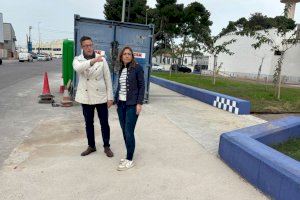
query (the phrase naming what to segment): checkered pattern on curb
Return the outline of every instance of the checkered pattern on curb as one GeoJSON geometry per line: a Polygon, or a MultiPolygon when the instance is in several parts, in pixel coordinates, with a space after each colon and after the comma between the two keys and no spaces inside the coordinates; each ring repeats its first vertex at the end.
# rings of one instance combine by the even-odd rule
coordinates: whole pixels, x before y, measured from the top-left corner
{"type": "Polygon", "coordinates": [[[239,114],[239,108],[237,106],[237,102],[232,100],[217,96],[213,103],[213,106],[218,108],[221,109],[228,111],[235,114],[239,114]]]}

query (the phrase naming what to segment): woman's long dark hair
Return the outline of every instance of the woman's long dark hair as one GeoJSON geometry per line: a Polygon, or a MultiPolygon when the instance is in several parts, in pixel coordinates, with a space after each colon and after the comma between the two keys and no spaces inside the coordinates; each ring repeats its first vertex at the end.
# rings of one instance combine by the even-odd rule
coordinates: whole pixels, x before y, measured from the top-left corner
{"type": "Polygon", "coordinates": [[[127,46],[125,46],[122,50],[119,55],[119,62],[121,65],[121,69],[119,70],[123,71],[122,70],[125,66],[125,64],[123,62],[122,57],[125,50],[127,49],[131,52],[132,56],[132,61],[130,63],[129,68],[134,67],[136,67],[137,64],[135,60],[133,51],[131,47],[127,46]]]}

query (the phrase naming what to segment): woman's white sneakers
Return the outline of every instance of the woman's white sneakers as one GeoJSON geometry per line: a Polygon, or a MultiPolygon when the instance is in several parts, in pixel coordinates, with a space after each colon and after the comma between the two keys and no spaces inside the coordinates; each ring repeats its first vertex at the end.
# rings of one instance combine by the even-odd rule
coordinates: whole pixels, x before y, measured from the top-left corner
{"type": "Polygon", "coordinates": [[[124,158],[120,160],[119,165],[126,161],[126,159],[124,158]]]}
{"type": "Polygon", "coordinates": [[[134,162],[126,159],[121,159],[119,163],[119,165],[117,169],[119,171],[124,171],[129,169],[133,167],[134,167],[134,162]]]}

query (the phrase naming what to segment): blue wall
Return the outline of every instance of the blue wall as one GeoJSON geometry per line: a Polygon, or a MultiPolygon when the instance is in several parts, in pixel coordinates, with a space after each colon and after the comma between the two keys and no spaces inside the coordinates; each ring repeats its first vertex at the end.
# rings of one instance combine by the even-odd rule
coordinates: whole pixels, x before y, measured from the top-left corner
{"type": "Polygon", "coordinates": [[[189,97],[193,98],[208,104],[223,110],[236,114],[241,115],[250,114],[250,102],[245,100],[226,95],[194,87],[178,83],[164,79],[151,76],[150,81],[161,86],[182,94],[189,97]]]}
{"type": "Polygon", "coordinates": [[[266,194],[271,196],[272,198],[280,200],[300,200],[300,162],[297,161],[283,154],[266,145],[276,144],[287,140],[292,137],[300,138],[300,117],[289,117],[286,118],[266,123],[234,131],[222,134],[220,139],[219,152],[221,159],[233,169],[256,187],[263,191],[266,194]]]}

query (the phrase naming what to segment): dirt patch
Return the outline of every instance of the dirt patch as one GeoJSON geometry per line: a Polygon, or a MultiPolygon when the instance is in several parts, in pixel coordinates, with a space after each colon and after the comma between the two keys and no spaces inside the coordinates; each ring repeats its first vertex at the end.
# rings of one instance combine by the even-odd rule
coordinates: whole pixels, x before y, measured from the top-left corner
{"type": "Polygon", "coordinates": [[[300,117],[300,114],[254,114],[253,116],[263,119],[267,121],[270,121],[286,117],[292,116],[296,116],[300,117]]]}
{"type": "Polygon", "coordinates": [[[81,120],[67,120],[58,118],[40,122],[32,131],[29,137],[24,140],[11,154],[9,158],[5,162],[6,168],[19,169],[25,168],[26,162],[33,162],[37,158],[45,158],[61,156],[71,155],[78,152],[73,149],[76,149],[76,141],[85,141],[85,134],[84,127],[81,120]]]}

